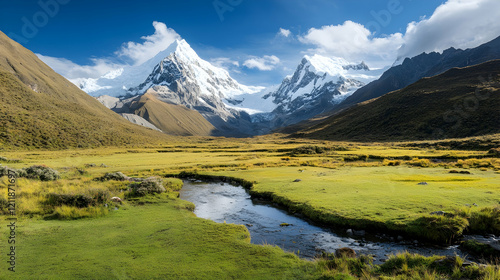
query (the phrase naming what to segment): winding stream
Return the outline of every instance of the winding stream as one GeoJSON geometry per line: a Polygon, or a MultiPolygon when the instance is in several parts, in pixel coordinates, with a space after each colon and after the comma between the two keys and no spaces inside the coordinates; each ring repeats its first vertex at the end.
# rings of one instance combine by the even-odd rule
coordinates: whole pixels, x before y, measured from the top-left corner
{"type": "Polygon", "coordinates": [[[190,180],[186,180],[180,194],[180,198],[194,203],[196,207],[194,213],[199,217],[212,220],[221,223],[245,224],[251,235],[251,242],[255,244],[267,244],[276,245],[287,251],[296,253],[300,257],[311,259],[321,251],[333,252],[337,249],[343,247],[350,247],[360,254],[374,255],[375,263],[380,263],[386,260],[389,255],[406,251],[427,256],[437,255],[450,256],[458,255],[465,258],[466,254],[460,251],[457,245],[446,247],[429,247],[412,240],[402,240],[398,241],[396,237],[381,235],[373,236],[359,232],[350,235],[344,230],[337,232],[317,226],[301,218],[289,214],[284,210],[275,207],[266,202],[252,199],[244,188],[224,183],[206,183],[190,180]]]}

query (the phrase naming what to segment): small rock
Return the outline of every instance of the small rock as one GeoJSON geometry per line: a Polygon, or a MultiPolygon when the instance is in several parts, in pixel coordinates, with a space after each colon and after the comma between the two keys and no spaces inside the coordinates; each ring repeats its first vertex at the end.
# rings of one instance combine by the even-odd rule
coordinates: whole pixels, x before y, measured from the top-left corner
{"type": "Polygon", "coordinates": [[[471,172],[467,171],[460,171],[460,174],[471,174],[471,172]]]}
{"type": "Polygon", "coordinates": [[[405,239],[401,236],[397,236],[397,240],[399,241],[403,241],[405,239]]]}
{"type": "Polygon", "coordinates": [[[118,197],[113,197],[112,196],[111,201],[116,202],[120,202],[121,204],[122,200],[122,199],[118,197]]]}
{"type": "Polygon", "coordinates": [[[442,211],[437,211],[429,213],[432,215],[436,215],[441,216],[446,214],[446,212],[442,211]]]}
{"type": "Polygon", "coordinates": [[[303,180],[299,179],[296,179],[292,182],[301,182],[303,180]]]}
{"type": "Polygon", "coordinates": [[[426,182],[419,182],[418,185],[428,185],[428,183],[426,182]]]}
{"type": "Polygon", "coordinates": [[[345,232],[349,235],[353,235],[353,230],[351,229],[349,229],[345,232]]]}
{"type": "Polygon", "coordinates": [[[104,164],[101,164],[100,167],[107,168],[108,166],[104,164]]]}
{"type": "Polygon", "coordinates": [[[251,227],[253,227],[253,224],[246,224],[246,226],[251,227]]]}
{"type": "Polygon", "coordinates": [[[92,163],[88,164],[85,164],[85,167],[89,168],[90,167],[96,167],[96,164],[92,163]]]}
{"type": "Polygon", "coordinates": [[[450,170],[449,173],[459,173],[459,171],[457,170],[450,170]]]}
{"type": "Polygon", "coordinates": [[[364,247],[366,245],[364,243],[360,243],[359,245],[360,247],[364,247]]]}
{"type": "Polygon", "coordinates": [[[414,240],[413,242],[414,244],[418,244],[419,243],[418,240],[414,240]]]}
{"type": "Polygon", "coordinates": [[[478,205],[475,203],[472,204],[472,205],[477,207],[478,205]]]}

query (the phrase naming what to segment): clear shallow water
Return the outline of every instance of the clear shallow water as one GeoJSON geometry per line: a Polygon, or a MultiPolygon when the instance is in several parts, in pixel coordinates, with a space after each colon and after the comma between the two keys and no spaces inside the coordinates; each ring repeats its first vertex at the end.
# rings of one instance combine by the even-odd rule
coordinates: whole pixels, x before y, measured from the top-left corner
{"type": "Polygon", "coordinates": [[[253,200],[244,188],[224,183],[207,183],[197,182],[186,180],[180,194],[180,198],[194,203],[196,207],[194,212],[198,217],[212,220],[221,223],[230,223],[246,225],[251,235],[251,242],[255,244],[266,244],[277,245],[286,251],[293,252],[304,258],[312,258],[321,251],[334,252],[337,248],[350,247],[360,254],[374,255],[376,264],[384,261],[389,255],[406,251],[427,256],[438,255],[458,255],[463,257],[467,254],[460,251],[456,245],[444,248],[424,246],[411,240],[391,241],[391,237],[373,236],[368,235],[360,236],[347,235],[344,230],[336,233],[332,230],[320,227],[296,216],[289,214],[284,210],[275,207],[263,201],[253,200]],[[290,226],[280,226],[284,223],[290,226]]]}

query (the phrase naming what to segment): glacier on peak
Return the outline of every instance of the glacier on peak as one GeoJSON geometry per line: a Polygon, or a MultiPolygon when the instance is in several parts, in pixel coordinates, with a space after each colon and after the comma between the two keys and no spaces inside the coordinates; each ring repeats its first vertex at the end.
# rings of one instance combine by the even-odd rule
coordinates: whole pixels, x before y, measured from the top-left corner
{"type": "Polygon", "coordinates": [[[110,72],[98,79],[89,79],[79,82],[80,87],[93,96],[108,95],[98,100],[109,107],[115,103],[115,109],[123,106],[136,97],[149,92],[153,94],[161,101],[172,104],[181,105],[198,112],[224,135],[224,131],[239,131],[246,135],[265,133],[271,129],[298,122],[330,109],[334,105],[339,103],[366,83],[376,79],[380,76],[379,71],[372,71],[364,62],[352,63],[342,58],[318,55],[304,56],[293,74],[284,78],[282,83],[268,88],[242,85],[232,78],[227,70],[215,66],[200,57],[183,38],[174,42],[166,49],[140,65],[123,67],[110,72]]]}
{"type": "MultiPolygon", "coordinates": [[[[225,69],[219,68],[200,58],[197,54],[185,40],[181,39],[173,42],[172,44],[149,60],[139,65],[129,66],[114,70],[97,79],[76,79],[71,81],[92,96],[107,95],[117,97],[121,97],[133,95],[142,94],[147,90],[145,82],[150,78],[152,72],[156,71],[156,66],[164,64],[167,60],[174,61],[178,64],[189,65],[192,71],[192,78],[198,82],[202,93],[206,95],[220,93],[222,98],[231,98],[237,95],[244,94],[249,94],[260,92],[263,88],[242,85],[233,80],[225,69]],[[212,86],[219,81],[229,81],[230,87],[217,87],[212,86]]],[[[150,87],[161,84],[149,84],[150,87]]]]}

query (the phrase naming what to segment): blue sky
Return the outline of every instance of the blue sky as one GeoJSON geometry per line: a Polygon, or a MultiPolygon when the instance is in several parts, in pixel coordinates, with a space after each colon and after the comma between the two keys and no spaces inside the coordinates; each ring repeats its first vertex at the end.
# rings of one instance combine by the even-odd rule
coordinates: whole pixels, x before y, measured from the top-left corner
{"type": "Polygon", "coordinates": [[[317,53],[327,56],[341,56],[354,62],[365,61],[372,67],[380,67],[392,64],[399,54],[411,56],[423,51],[441,50],[448,47],[471,47],[500,36],[500,28],[496,22],[500,15],[497,0],[450,0],[446,1],[386,0],[354,0],[350,1],[328,0],[188,0],[179,1],[159,0],[125,1],[69,0],[21,0],[17,1],[3,1],[0,5],[0,30],[36,53],[44,56],[46,62],[63,75],[73,79],[77,75],[96,75],[122,64],[135,64],[165,48],[172,38],[179,36],[186,40],[201,57],[229,70],[231,75],[243,83],[254,85],[268,85],[280,82],[284,75],[291,74],[303,55],[317,53]],[[456,27],[459,20],[467,21],[467,25],[456,27]],[[70,71],[71,68],[86,67],[84,71],[70,71]],[[150,36],[149,46],[145,36],[150,36]],[[25,27],[31,24],[36,28],[25,27]]]}

